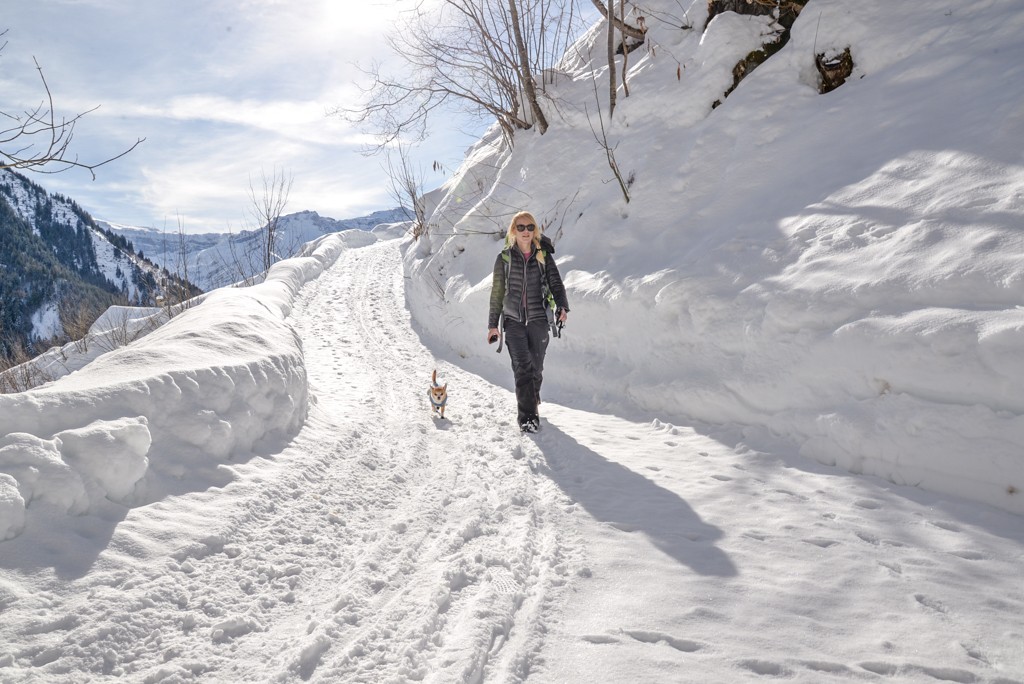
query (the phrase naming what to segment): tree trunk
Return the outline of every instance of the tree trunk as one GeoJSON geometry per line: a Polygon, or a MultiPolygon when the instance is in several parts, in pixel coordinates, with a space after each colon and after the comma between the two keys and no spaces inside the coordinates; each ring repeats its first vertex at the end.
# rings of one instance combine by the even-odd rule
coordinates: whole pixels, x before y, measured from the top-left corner
{"type": "MultiPolygon", "coordinates": [[[[629,89],[627,79],[629,49],[626,45],[625,36],[623,39],[623,51],[622,82],[624,95],[627,99],[629,96],[629,89]]],[[[625,0],[620,0],[620,15],[621,23],[625,25],[625,0]]]]}
{"type": "Polygon", "coordinates": [[[522,33],[519,17],[518,8],[516,4],[517,0],[508,0],[508,4],[514,36],[519,57],[522,83],[524,90],[536,123],[542,135],[547,131],[548,124],[539,103],[530,65],[529,57],[522,33]]]}
{"type": "Polygon", "coordinates": [[[608,17],[607,44],[607,54],[609,73],[609,119],[612,118],[616,102],[616,96],[617,84],[615,58],[615,49],[614,38],[615,34],[614,11],[613,0],[609,0],[611,5],[608,17]]]}

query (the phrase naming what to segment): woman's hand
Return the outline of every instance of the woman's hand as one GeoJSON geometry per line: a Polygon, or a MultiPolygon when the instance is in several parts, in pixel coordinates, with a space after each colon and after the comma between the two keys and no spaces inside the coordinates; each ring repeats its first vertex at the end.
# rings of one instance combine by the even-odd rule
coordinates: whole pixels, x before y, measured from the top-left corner
{"type": "Polygon", "coordinates": [[[498,340],[499,336],[499,332],[498,328],[490,328],[487,334],[487,338],[488,344],[493,344],[498,340]]]}
{"type": "Polygon", "coordinates": [[[567,310],[563,309],[560,309],[558,315],[558,321],[564,324],[567,319],[567,310]]]}

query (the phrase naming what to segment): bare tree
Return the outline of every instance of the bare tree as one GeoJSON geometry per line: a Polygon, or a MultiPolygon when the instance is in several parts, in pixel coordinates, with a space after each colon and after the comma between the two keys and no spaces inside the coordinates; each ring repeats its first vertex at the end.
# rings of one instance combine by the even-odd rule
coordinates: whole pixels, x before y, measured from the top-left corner
{"type": "Polygon", "coordinates": [[[90,306],[79,297],[69,293],[58,299],[59,318],[61,323],[64,339],[74,343],[75,349],[78,353],[84,353],[88,351],[91,340],[88,334],[90,328],[102,311],[90,306]]]}
{"type": "Polygon", "coordinates": [[[250,204],[248,208],[248,219],[253,229],[236,234],[229,230],[227,243],[230,256],[230,262],[223,258],[219,267],[226,273],[233,272],[237,282],[246,285],[254,284],[274,263],[293,254],[298,246],[296,236],[287,244],[281,244],[280,220],[287,204],[293,182],[292,175],[275,168],[269,176],[262,170],[259,186],[250,177],[249,190],[250,204]]]}
{"type": "Polygon", "coordinates": [[[426,208],[423,195],[423,188],[422,173],[415,170],[409,157],[408,147],[400,143],[394,148],[394,153],[389,149],[386,153],[386,170],[388,174],[390,186],[390,195],[404,210],[409,220],[413,222],[412,234],[416,239],[427,233],[427,225],[426,208]]]}
{"type": "Polygon", "coordinates": [[[25,349],[22,344],[18,343],[13,346],[9,359],[0,355],[0,394],[9,394],[23,392],[53,380],[53,376],[41,367],[25,349]]]}
{"type": "Polygon", "coordinates": [[[404,62],[403,77],[389,77],[376,65],[367,72],[372,79],[364,104],[356,109],[337,108],[334,112],[358,123],[367,124],[379,138],[378,151],[398,138],[423,140],[428,117],[441,106],[455,107],[471,115],[496,118],[509,142],[516,131],[536,127],[543,133],[548,126],[536,80],[557,64],[582,27],[576,7],[577,0],[444,0],[438,5],[413,10],[405,26],[387,38],[392,50],[404,62]]]}
{"type": "Polygon", "coordinates": [[[534,119],[537,124],[540,133],[544,134],[549,127],[538,99],[533,76],[529,51],[523,35],[520,16],[517,5],[518,0],[508,0],[509,21],[507,25],[511,27],[519,63],[519,77],[534,119]]]}
{"type": "MultiPolygon", "coordinates": [[[[19,112],[0,110],[0,169],[23,169],[43,173],[59,173],[72,168],[87,169],[95,180],[95,169],[127,155],[146,139],[141,137],[119,154],[102,161],[92,163],[79,160],[71,151],[76,125],[87,114],[96,111],[96,107],[66,118],[57,113],[51,91],[38,60],[33,58],[43,90],[43,99],[36,105],[19,112]]],[[[6,46],[6,41],[0,48],[0,53],[6,46]]],[[[7,34],[5,29],[0,36],[7,34]]]]}
{"type": "Polygon", "coordinates": [[[269,178],[265,171],[261,171],[261,186],[258,191],[251,178],[249,187],[251,204],[250,216],[260,234],[258,258],[262,271],[266,271],[281,258],[279,251],[279,222],[288,200],[293,182],[293,176],[275,168],[269,178]]]}
{"type": "Polygon", "coordinates": [[[184,219],[179,215],[177,219],[177,231],[172,237],[173,257],[169,258],[167,253],[168,247],[166,230],[163,236],[164,264],[160,285],[162,294],[157,303],[163,307],[168,319],[190,307],[190,302],[199,292],[190,279],[197,275],[191,271],[194,260],[191,245],[187,236],[184,219]],[[169,263],[174,263],[170,270],[165,266],[169,263]]]}
{"type": "Polygon", "coordinates": [[[597,7],[608,22],[607,31],[607,59],[609,78],[609,119],[613,116],[617,100],[618,79],[615,58],[620,49],[623,55],[622,78],[621,80],[625,97],[630,96],[627,81],[628,57],[631,47],[627,45],[626,36],[631,37],[638,41],[634,46],[644,42],[647,30],[643,17],[639,17],[639,26],[635,27],[626,23],[625,0],[619,0],[619,16],[615,12],[615,0],[608,0],[608,8],[600,0],[592,0],[593,4],[597,7]],[[617,47],[615,35],[616,30],[620,31],[621,39],[617,47]]]}

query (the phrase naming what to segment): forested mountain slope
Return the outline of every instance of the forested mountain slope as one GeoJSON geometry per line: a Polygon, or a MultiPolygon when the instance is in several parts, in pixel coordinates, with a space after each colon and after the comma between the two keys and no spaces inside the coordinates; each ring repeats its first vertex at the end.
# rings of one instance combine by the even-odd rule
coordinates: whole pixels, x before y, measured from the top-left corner
{"type": "Polygon", "coordinates": [[[0,359],[10,359],[16,352],[39,353],[51,342],[62,341],[81,332],[111,304],[151,306],[155,304],[168,275],[136,252],[130,240],[99,226],[87,212],[71,199],[49,192],[23,175],[6,170],[0,172],[0,331],[0,359]]]}

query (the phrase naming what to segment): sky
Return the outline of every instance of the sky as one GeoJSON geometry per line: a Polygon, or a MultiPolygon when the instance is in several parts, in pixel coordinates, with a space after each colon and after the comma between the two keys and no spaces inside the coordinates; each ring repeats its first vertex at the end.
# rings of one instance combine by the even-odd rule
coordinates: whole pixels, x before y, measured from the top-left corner
{"type": "MultiPolygon", "coordinates": [[[[1024,682],[1024,460],[1024,150],[1024,78],[1024,9],[1018,0],[984,0],[965,10],[961,0],[818,0],[794,25],[790,42],[731,91],[734,66],[773,34],[769,20],[724,13],[702,31],[651,21],[651,49],[631,56],[631,87],[605,128],[619,166],[634,179],[623,197],[588,119],[604,47],[597,35],[593,60],[556,84],[565,112],[545,135],[522,134],[514,148],[481,143],[429,205],[429,229],[414,240],[402,223],[322,235],[297,256],[275,264],[257,286],[214,289],[169,320],[165,309],[105,318],[93,335],[38,359],[52,382],[0,398],[0,676],[15,684],[118,677],[126,681],[425,682],[547,684],[765,681],[1024,682]],[[551,238],[571,306],[565,330],[546,349],[539,434],[518,431],[510,357],[486,343],[489,298],[503,224],[524,207],[551,238]],[[812,59],[849,48],[856,65],[845,85],[821,95],[812,59]],[[444,420],[431,415],[427,394],[433,369],[449,393],[444,420]]],[[[693,0],[693,26],[703,26],[703,0],[693,0]]],[[[666,16],[676,0],[650,0],[666,16]]]]}
{"type": "MultiPolygon", "coordinates": [[[[100,106],[77,124],[72,151],[83,161],[103,160],[120,153],[141,137],[146,140],[128,155],[98,170],[95,182],[85,169],[34,178],[48,189],[73,198],[96,218],[120,224],[176,229],[181,221],[188,232],[223,232],[248,227],[250,179],[259,188],[264,174],[284,173],[294,178],[287,211],[312,210],[334,219],[348,218],[395,206],[379,156],[365,157],[366,132],[327,112],[358,105],[368,78],[358,69],[391,59],[384,37],[411,3],[374,1],[347,4],[330,0],[156,0],[140,4],[109,0],[7,0],[2,19],[7,44],[0,56],[0,85],[4,93],[3,110],[20,110],[37,103],[45,94],[31,59],[38,59],[61,115],[70,116],[100,106]]],[[[439,185],[479,134],[482,123],[450,115],[431,131],[431,139],[412,152],[428,188],[439,185]],[[445,171],[434,171],[433,161],[441,162],[445,171]]]]}

